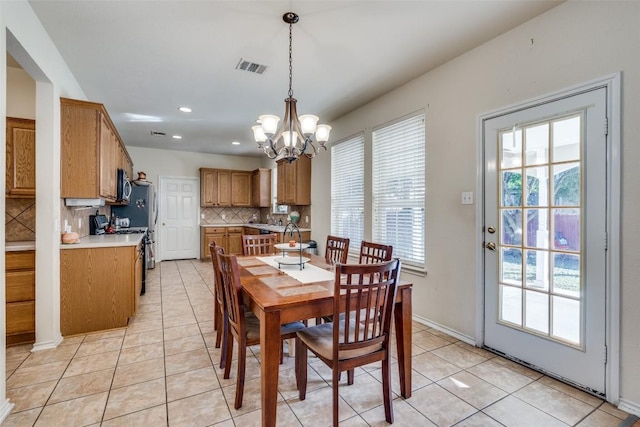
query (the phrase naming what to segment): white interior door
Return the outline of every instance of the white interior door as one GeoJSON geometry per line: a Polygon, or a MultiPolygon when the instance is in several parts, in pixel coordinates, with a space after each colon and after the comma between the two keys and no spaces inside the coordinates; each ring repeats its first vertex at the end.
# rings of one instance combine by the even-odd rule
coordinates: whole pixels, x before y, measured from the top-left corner
{"type": "Polygon", "coordinates": [[[160,177],[159,206],[159,220],[156,227],[160,237],[159,241],[161,260],[191,259],[199,257],[198,208],[198,178],[184,178],[160,177]]]}
{"type": "Polygon", "coordinates": [[[485,264],[485,328],[484,345],[595,392],[605,394],[606,330],[606,124],[606,88],[598,88],[489,119],[484,121],[485,264]]]}

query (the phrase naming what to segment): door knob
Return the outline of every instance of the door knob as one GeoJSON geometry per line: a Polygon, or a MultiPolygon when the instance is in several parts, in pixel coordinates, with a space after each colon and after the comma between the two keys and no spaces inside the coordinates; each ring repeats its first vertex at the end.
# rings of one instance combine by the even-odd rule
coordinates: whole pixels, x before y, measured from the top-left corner
{"type": "Polygon", "coordinates": [[[165,226],[165,223],[163,221],[162,225],[165,226]]]}
{"type": "Polygon", "coordinates": [[[489,226],[487,229],[488,233],[493,234],[496,232],[496,228],[493,226],[489,226]]]}
{"type": "Polygon", "coordinates": [[[490,250],[493,251],[497,250],[496,249],[496,244],[493,242],[488,242],[485,247],[490,250]]]}

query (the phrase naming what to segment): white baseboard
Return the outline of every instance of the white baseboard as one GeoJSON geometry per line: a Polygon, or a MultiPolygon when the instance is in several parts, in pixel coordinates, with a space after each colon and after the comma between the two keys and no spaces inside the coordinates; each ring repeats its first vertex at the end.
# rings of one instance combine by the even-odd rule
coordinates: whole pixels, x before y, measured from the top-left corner
{"type": "Polygon", "coordinates": [[[621,398],[619,402],[618,409],[637,416],[640,417],[640,404],[638,403],[629,401],[621,398]]]}
{"type": "Polygon", "coordinates": [[[59,346],[59,344],[63,341],[63,337],[60,335],[55,339],[50,341],[35,343],[32,349],[31,348],[31,352],[35,352],[43,350],[52,349],[53,349],[59,346]]]}
{"type": "Polygon", "coordinates": [[[412,319],[419,323],[423,324],[432,328],[440,331],[455,338],[468,344],[474,346],[476,345],[474,338],[460,333],[459,332],[422,317],[414,314],[412,319]]]}
{"type": "Polygon", "coordinates": [[[11,412],[14,406],[15,405],[8,400],[7,398],[0,407],[0,425],[1,425],[11,412]]]}

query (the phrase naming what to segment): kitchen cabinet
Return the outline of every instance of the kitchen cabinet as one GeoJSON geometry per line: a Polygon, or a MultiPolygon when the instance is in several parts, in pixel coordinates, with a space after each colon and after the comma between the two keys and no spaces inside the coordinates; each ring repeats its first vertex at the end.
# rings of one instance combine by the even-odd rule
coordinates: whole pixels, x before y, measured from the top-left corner
{"type": "Polygon", "coordinates": [[[63,336],[73,335],[127,326],[129,318],[135,315],[142,285],[142,242],[137,245],[70,249],[61,249],[60,254],[60,275],[61,332],[63,336]]]}
{"type": "Polygon", "coordinates": [[[243,227],[243,234],[248,235],[255,235],[260,234],[260,230],[256,228],[250,227],[243,227]]]}
{"type": "Polygon", "coordinates": [[[251,182],[252,176],[250,171],[241,171],[220,169],[200,168],[201,202],[201,207],[227,207],[231,206],[242,207],[251,207],[251,182]]]}
{"type": "Polygon", "coordinates": [[[35,120],[16,118],[6,117],[6,197],[11,198],[35,198],[35,156],[36,142],[35,120]]]}
{"type": "Polygon", "coordinates": [[[61,98],[61,198],[103,198],[109,203],[115,203],[117,178],[117,169],[125,164],[124,169],[132,173],[133,165],[124,145],[104,106],[98,103],[61,98]]]}
{"type": "Polygon", "coordinates": [[[300,159],[290,163],[286,160],[281,160],[277,162],[277,203],[285,205],[311,205],[311,160],[305,156],[301,156],[300,159]]]}
{"type": "Polygon", "coordinates": [[[230,171],[231,180],[230,191],[231,206],[242,207],[250,207],[252,200],[251,201],[252,193],[251,187],[252,179],[252,173],[248,171],[230,171]]]}
{"type": "Polygon", "coordinates": [[[243,242],[242,244],[243,227],[227,227],[227,245],[225,249],[225,253],[230,254],[239,255],[243,255],[243,242]]]}
{"type": "Polygon", "coordinates": [[[292,237],[287,231],[287,235],[283,235],[283,233],[276,233],[278,237],[278,243],[287,243],[291,240],[296,240],[294,241],[299,242],[301,239],[303,242],[310,240],[310,232],[308,231],[303,231],[305,232],[300,232],[300,238],[296,232],[294,232],[292,237]]]}
{"type": "Polygon", "coordinates": [[[217,243],[215,244],[222,247],[225,249],[225,253],[227,253],[227,231],[226,227],[201,227],[201,239],[202,243],[201,254],[201,259],[210,259],[211,257],[209,248],[209,244],[214,241],[217,243]]]}
{"type": "Polygon", "coordinates": [[[5,290],[6,302],[5,306],[6,312],[6,344],[10,345],[33,342],[35,341],[35,251],[30,250],[26,251],[15,251],[5,252],[5,290]]]}
{"type": "Polygon", "coordinates": [[[226,170],[205,168],[200,168],[201,200],[201,207],[222,207],[231,205],[231,186],[230,171],[226,170]]]}
{"type": "Polygon", "coordinates": [[[252,207],[271,207],[271,169],[261,168],[253,171],[252,174],[252,183],[251,187],[252,195],[252,207]]]}

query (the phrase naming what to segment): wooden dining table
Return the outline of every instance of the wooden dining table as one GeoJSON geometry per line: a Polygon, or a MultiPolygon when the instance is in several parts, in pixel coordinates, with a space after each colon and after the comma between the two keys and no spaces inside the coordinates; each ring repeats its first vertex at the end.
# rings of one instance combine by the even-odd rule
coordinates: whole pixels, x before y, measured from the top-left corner
{"type": "MultiPolygon", "coordinates": [[[[260,320],[261,370],[261,396],[262,426],[276,426],[279,366],[281,346],[280,326],[286,323],[332,315],[333,311],[334,279],[327,279],[333,275],[334,267],[326,263],[323,257],[304,253],[303,256],[310,260],[305,264],[305,271],[300,272],[300,265],[279,265],[267,256],[237,256],[246,304],[260,320]],[[299,280],[292,276],[305,276],[299,280]]],[[[412,305],[411,300],[412,284],[404,281],[399,282],[394,315],[401,396],[407,398],[411,397],[411,379],[412,305]]]]}

